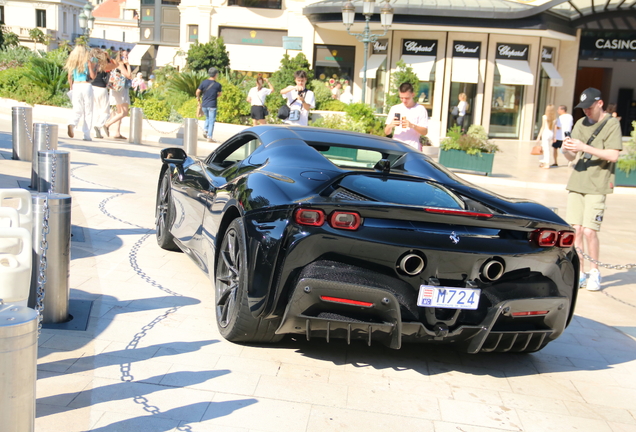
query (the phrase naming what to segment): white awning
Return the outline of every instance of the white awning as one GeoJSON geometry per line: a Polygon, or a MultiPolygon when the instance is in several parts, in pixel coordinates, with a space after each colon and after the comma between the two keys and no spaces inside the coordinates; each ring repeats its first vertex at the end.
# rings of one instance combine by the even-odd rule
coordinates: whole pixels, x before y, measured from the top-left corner
{"type": "Polygon", "coordinates": [[[472,83],[477,84],[479,81],[479,58],[457,57],[452,57],[452,67],[451,80],[452,82],[467,83],[472,83]]]}
{"type": "Polygon", "coordinates": [[[129,64],[135,66],[141,65],[141,59],[151,46],[152,45],[148,45],[138,44],[133,47],[128,55],[129,64]]]}
{"type": "Polygon", "coordinates": [[[533,85],[534,81],[534,77],[532,73],[528,62],[523,60],[517,60],[497,59],[496,64],[500,74],[500,83],[508,85],[533,85]]]}
{"type": "Polygon", "coordinates": [[[168,64],[172,64],[179,49],[178,47],[159,46],[155,60],[155,66],[160,67],[164,66],[168,64]]]}
{"type": "Polygon", "coordinates": [[[425,56],[407,55],[403,55],[400,59],[412,68],[414,72],[418,77],[422,81],[430,81],[430,77],[431,71],[436,60],[436,56],[425,56]]]}
{"type": "Polygon", "coordinates": [[[272,73],[276,71],[280,68],[280,60],[287,51],[282,47],[258,46],[257,49],[259,55],[254,55],[255,47],[251,45],[229,44],[225,45],[229,55],[231,69],[235,71],[260,72],[272,73]]]}
{"type": "MultiPolygon", "coordinates": [[[[370,56],[367,60],[367,78],[375,79],[377,75],[378,70],[385,61],[387,56],[385,55],[374,54],[370,56]]],[[[362,67],[359,74],[359,78],[364,78],[364,72],[362,67]]]]}
{"type": "Polygon", "coordinates": [[[550,86],[555,87],[559,87],[563,86],[563,78],[562,78],[553,64],[548,62],[542,62],[541,64],[543,68],[549,77],[550,79],[550,86]]]}

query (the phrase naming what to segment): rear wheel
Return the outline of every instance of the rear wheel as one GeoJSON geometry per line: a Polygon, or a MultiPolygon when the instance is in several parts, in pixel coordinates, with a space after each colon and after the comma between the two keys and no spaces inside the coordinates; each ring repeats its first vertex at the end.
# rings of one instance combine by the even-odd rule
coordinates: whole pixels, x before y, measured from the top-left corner
{"type": "Polygon", "coordinates": [[[180,250],[174,241],[174,238],[169,231],[169,227],[174,218],[174,206],[171,197],[171,183],[169,171],[167,169],[163,175],[157,191],[156,208],[156,236],[158,245],[162,248],[167,250],[178,251],[180,250]]]}
{"type": "Polygon", "coordinates": [[[219,330],[222,336],[228,340],[235,342],[274,342],[283,338],[274,333],[277,326],[276,322],[253,317],[249,309],[247,294],[248,277],[247,272],[247,254],[243,223],[241,219],[235,219],[229,226],[221,243],[216,271],[215,295],[216,301],[216,317],[219,330]]]}

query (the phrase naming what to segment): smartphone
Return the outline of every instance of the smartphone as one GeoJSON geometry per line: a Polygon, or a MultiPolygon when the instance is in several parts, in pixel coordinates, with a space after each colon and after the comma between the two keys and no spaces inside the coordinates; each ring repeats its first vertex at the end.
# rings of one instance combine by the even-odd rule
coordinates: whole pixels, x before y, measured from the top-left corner
{"type": "Polygon", "coordinates": [[[564,132],[564,136],[568,138],[571,137],[571,132],[564,132]]]}
{"type": "Polygon", "coordinates": [[[399,113],[395,113],[395,120],[400,121],[401,119],[401,114],[399,113]]]}

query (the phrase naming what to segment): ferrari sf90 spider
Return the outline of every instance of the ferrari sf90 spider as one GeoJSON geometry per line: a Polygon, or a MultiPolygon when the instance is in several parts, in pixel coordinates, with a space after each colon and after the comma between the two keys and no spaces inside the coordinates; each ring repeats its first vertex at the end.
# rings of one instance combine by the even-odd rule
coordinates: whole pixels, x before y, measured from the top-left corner
{"type": "Polygon", "coordinates": [[[392,139],[341,131],[305,127],[265,125],[247,129],[233,137],[204,159],[188,156],[180,147],[161,150],[162,166],[158,184],[156,218],[156,237],[161,248],[184,251],[208,274],[214,285],[218,328],[225,339],[237,342],[275,342],[286,334],[300,334],[308,337],[355,339],[382,343],[397,349],[404,342],[452,343],[471,353],[498,351],[534,352],[559,336],[572,318],[578,287],[579,261],[573,248],[574,230],[553,211],[535,202],[499,196],[465,181],[420,152],[392,139]]]}

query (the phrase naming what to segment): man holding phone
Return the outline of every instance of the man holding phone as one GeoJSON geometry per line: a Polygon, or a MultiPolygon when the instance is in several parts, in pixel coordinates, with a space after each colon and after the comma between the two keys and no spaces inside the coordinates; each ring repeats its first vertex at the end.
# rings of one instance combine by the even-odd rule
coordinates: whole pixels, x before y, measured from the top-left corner
{"type": "Polygon", "coordinates": [[[420,136],[425,136],[428,131],[428,114],[425,107],[416,103],[414,97],[413,85],[409,83],[402,83],[398,90],[399,96],[402,103],[391,107],[386,120],[385,133],[387,135],[393,134],[393,138],[421,151],[420,136]]]}
{"type": "MultiPolygon", "coordinates": [[[[580,103],[574,108],[582,108],[585,116],[577,121],[571,133],[571,137],[565,137],[562,148],[565,158],[574,162],[574,169],[566,187],[569,192],[568,197],[566,219],[575,229],[575,245],[581,252],[585,251],[584,243],[586,243],[589,256],[598,262],[600,249],[598,235],[604,214],[606,195],[613,192],[615,177],[615,165],[622,147],[622,137],[619,120],[604,112],[601,92],[594,88],[588,88],[580,95],[580,103]]],[[[584,271],[584,259],[579,252],[581,266],[580,285],[590,291],[599,291],[601,279],[597,264],[591,261],[591,269],[588,276],[584,271]]]]}

